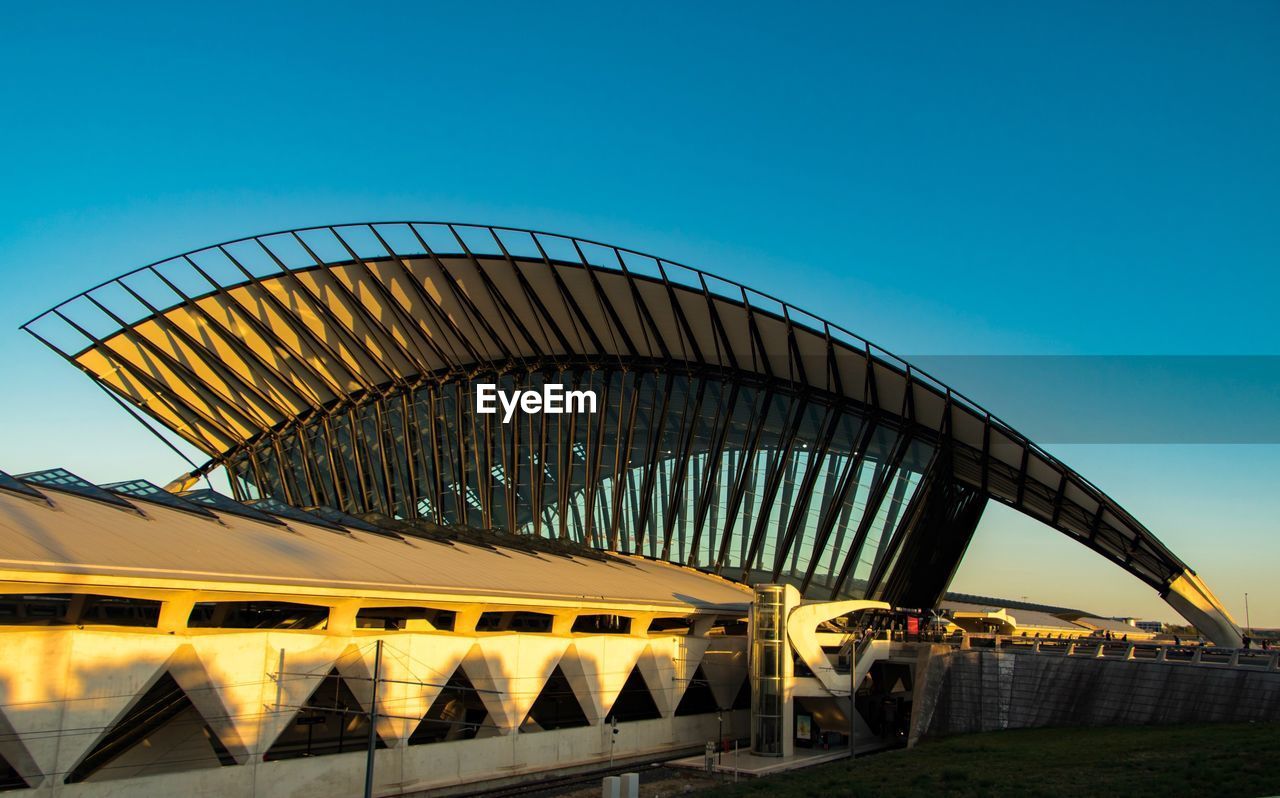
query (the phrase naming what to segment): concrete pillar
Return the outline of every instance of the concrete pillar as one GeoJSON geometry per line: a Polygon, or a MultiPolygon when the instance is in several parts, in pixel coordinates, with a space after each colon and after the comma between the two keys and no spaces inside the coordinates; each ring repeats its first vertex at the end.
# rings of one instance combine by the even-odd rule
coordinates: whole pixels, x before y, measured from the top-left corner
{"type": "Polygon", "coordinates": [[[77,593],[71,595],[65,617],[66,622],[72,624],[77,624],[79,623],[87,605],[87,595],[77,593]]]}
{"type": "Polygon", "coordinates": [[[639,798],[639,774],[636,772],[629,772],[621,775],[621,798],[639,798]]]}
{"type": "Polygon", "coordinates": [[[694,619],[690,635],[698,637],[706,637],[708,633],[717,620],[717,616],[709,614],[699,616],[694,619]]]}
{"type": "Polygon", "coordinates": [[[578,612],[575,610],[562,610],[552,614],[552,625],[551,634],[559,637],[569,636],[572,632],[572,628],[577,617],[578,612]]]}
{"type": "Polygon", "coordinates": [[[484,605],[467,605],[469,606],[455,608],[454,634],[470,634],[474,633],[478,622],[485,609],[484,605]]]}
{"type": "Polygon", "coordinates": [[[618,776],[605,776],[602,781],[602,798],[621,798],[621,778],[618,776]]]}
{"type": "Polygon", "coordinates": [[[177,632],[185,629],[194,606],[196,594],[190,593],[185,595],[177,596],[165,600],[162,605],[157,625],[158,630],[162,632],[177,632]]]}
{"type": "Polygon", "coordinates": [[[633,615],[629,616],[631,621],[630,628],[630,636],[646,637],[650,625],[655,618],[660,616],[655,613],[638,613],[633,615]]]}
{"type": "Polygon", "coordinates": [[[344,636],[352,634],[356,627],[357,617],[361,602],[357,600],[353,600],[334,604],[330,608],[327,629],[331,634],[344,636]]]}

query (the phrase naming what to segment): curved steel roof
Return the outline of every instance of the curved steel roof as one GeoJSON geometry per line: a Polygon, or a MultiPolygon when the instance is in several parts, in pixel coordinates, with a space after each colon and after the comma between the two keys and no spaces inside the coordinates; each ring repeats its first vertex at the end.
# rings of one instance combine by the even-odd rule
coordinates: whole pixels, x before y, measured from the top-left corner
{"type": "MultiPolygon", "coordinates": [[[[544,366],[549,362],[659,362],[667,368],[711,368],[758,375],[855,405],[952,442],[956,478],[1091,547],[1167,596],[1171,586],[1195,575],[1148,530],[1097,487],[973,401],[866,339],[759,291],[681,264],[606,244],[541,232],[468,224],[391,222],[308,228],[239,239],[157,262],[93,287],[22,325],[117,396],[211,455],[210,467],[261,436],[325,411],[425,382],[454,379],[505,364],[544,366]]],[[[1221,607],[1197,580],[1194,601],[1221,607]]]]}

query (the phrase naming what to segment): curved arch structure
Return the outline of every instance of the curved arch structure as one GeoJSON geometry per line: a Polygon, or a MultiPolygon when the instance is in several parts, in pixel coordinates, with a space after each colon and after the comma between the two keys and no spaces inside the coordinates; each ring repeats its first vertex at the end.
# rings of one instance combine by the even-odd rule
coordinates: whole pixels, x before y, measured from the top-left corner
{"type": "Polygon", "coordinates": [[[603,244],[533,231],[457,224],[396,222],[304,229],[242,239],[149,265],[78,295],[23,325],[127,404],[177,433],[212,458],[200,471],[225,465],[240,498],[266,494],[298,506],[322,505],[453,525],[506,529],[670,560],[744,581],[789,581],[810,597],[875,599],[903,606],[930,606],[944,593],[988,499],[1007,504],[1084,544],[1151,586],[1209,637],[1222,644],[1238,644],[1240,630],[1194,572],[1105,493],[978,405],[864,338],[752,289],[670,261],[603,244]],[[501,415],[475,412],[480,384],[509,392],[547,387],[595,393],[596,412],[501,415]]]}

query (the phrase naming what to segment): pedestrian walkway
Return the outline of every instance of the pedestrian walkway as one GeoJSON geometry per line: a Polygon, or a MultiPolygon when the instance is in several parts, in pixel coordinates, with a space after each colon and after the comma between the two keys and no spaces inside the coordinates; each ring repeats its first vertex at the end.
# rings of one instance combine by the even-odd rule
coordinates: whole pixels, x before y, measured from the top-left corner
{"type": "MultiPolygon", "coordinates": [[[[831,750],[813,749],[797,749],[793,755],[788,757],[764,756],[757,756],[744,749],[726,752],[719,755],[719,763],[715,768],[716,772],[730,774],[736,773],[745,778],[753,778],[811,766],[850,757],[850,750],[845,748],[831,750]]],[[[671,767],[705,770],[705,755],[698,755],[671,761],[665,764],[671,767]]]]}

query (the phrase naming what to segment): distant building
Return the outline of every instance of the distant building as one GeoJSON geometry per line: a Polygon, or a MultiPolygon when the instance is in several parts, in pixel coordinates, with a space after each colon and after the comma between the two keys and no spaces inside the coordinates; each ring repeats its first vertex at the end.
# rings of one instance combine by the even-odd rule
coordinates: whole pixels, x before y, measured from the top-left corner
{"type": "Polygon", "coordinates": [[[1123,638],[1133,641],[1150,640],[1164,631],[1164,624],[1157,621],[1143,621],[1122,617],[1102,617],[1080,610],[991,597],[949,593],[939,606],[945,618],[956,627],[975,634],[998,634],[1003,636],[1071,639],[1109,634],[1114,638],[1123,638]]]}
{"type": "Polygon", "coordinates": [[[1097,633],[1104,635],[1110,633],[1113,638],[1140,641],[1155,639],[1157,632],[1145,630],[1135,626],[1131,619],[1084,616],[1071,619],[1076,623],[1097,633]]]}
{"type": "Polygon", "coordinates": [[[956,626],[970,633],[1065,639],[1084,637],[1093,634],[1091,629],[1062,618],[1048,611],[1032,609],[1032,605],[1020,601],[1020,608],[1014,608],[1009,605],[1016,602],[1004,603],[997,599],[989,599],[981,603],[977,603],[947,599],[939,604],[944,616],[956,626]]]}

